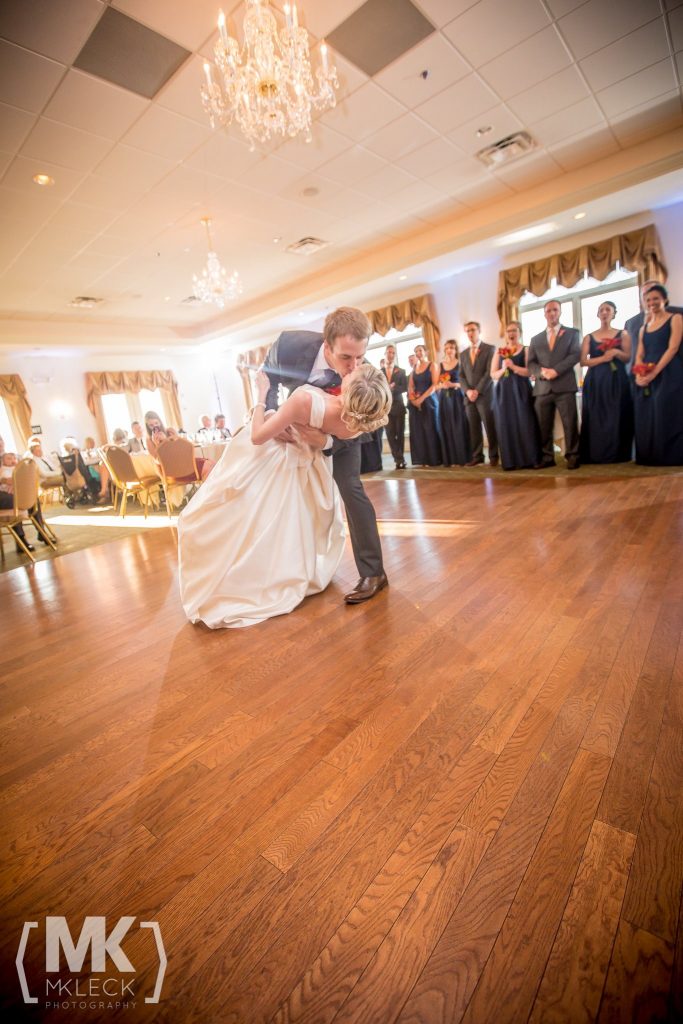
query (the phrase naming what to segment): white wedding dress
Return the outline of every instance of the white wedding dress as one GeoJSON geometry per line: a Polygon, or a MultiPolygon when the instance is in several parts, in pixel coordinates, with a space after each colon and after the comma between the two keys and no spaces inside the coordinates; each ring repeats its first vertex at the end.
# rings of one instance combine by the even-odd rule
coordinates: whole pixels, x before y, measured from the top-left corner
{"type": "MultiPolygon", "coordinates": [[[[251,444],[249,425],[232,438],[219,462],[178,518],[180,592],[183,606],[190,621],[214,628],[249,626],[273,616],[290,612],[306,597],[326,589],[343,555],[345,536],[339,495],[332,476],[332,459],[302,443],[295,444],[271,440],[259,446],[251,444]]],[[[326,401],[317,389],[303,385],[312,396],[310,425],[321,428],[326,401]]]]}

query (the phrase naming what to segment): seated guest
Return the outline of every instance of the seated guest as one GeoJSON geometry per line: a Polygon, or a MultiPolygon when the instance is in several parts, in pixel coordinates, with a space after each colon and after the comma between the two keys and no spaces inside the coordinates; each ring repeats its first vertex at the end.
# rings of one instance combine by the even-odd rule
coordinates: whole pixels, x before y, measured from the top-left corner
{"type": "MultiPolygon", "coordinates": [[[[165,428],[159,415],[153,411],[148,411],[145,415],[145,425],[147,433],[147,449],[159,465],[158,449],[163,442],[169,439],[176,439],[180,436],[174,428],[165,428]]],[[[214,461],[208,458],[194,457],[201,479],[204,481],[215,465],[214,461]]]]}
{"type": "Polygon", "coordinates": [[[110,477],[108,470],[102,461],[94,439],[91,437],[85,437],[82,452],[83,460],[90,476],[96,483],[98,487],[98,496],[102,499],[107,497],[110,477]]]}
{"type": "Polygon", "coordinates": [[[439,367],[438,401],[439,405],[439,431],[444,465],[458,465],[463,466],[470,462],[472,458],[468,424],[464,408],[464,403],[459,376],[459,360],[456,340],[447,340],[444,345],[444,358],[439,367]]]}
{"type": "Polygon", "coordinates": [[[122,428],[115,428],[112,434],[112,443],[117,446],[122,448],[127,451],[130,450],[127,431],[122,428]]]}
{"type": "Polygon", "coordinates": [[[132,436],[130,436],[128,441],[129,447],[128,449],[131,454],[146,451],[146,444],[143,429],[139,421],[133,421],[131,424],[131,430],[132,436]]]}
{"type": "Polygon", "coordinates": [[[598,308],[599,329],[583,338],[581,353],[581,365],[588,368],[583,384],[582,395],[582,419],[580,435],[580,460],[587,463],[612,463],[630,461],[633,447],[633,403],[630,383],[626,368],[631,358],[631,340],[626,330],[614,330],[611,325],[616,313],[616,305],[610,300],[606,300],[598,308]]]}
{"type": "Polygon", "coordinates": [[[560,325],[561,304],[555,300],[549,300],[544,307],[547,329],[532,338],[529,348],[528,361],[528,371],[535,379],[534,404],[541,434],[542,458],[537,468],[555,467],[553,433],[555,410],[559,412],[564,429],[565,455],[568,470],[579,468],[579,444],[578,417],[576,401],[577,381],[574,367],[579,362],[581,349],[578,330],[560,325]]]}
{"type": "Polygon", "coordinates": [[[645,297],[648,319],[641,329],[633,369],[636,384],[634,399],[636,462],[646,465],[683,465],[683,362],[679,356],[683,331],[683,316],[671,313],[667,307],[668,293],[662,285],[656,284],[649,289],[645,297]]]}
{"type": "Polygon", "coordinates": [[[439,376],[437,364],[428,359],[426,347],[418,344],[415,349],[416,362],[410,377],[408,394],[409,402],[409,420],[411,461],[413,465],[426,466],[438,466],[442,464],[442,456],[438,430],[438,404],[436,394],[439,376]]]}
{"type": "Polygon", "coordinates": [[[521,326],[520,321],[511,321],[505,329],[505,345],[494,354],[491,365],[491,376],[495,382],[492,404],[503,469],[535,468],[542,460],[539,428],[534,410],[532,392],[527,365],[528,352],[522,343],[521,326]]]}
{"type": "Polygon", "coordinates": [[[226,425],[225,415],[221,414],[216,414],[214,418],[214,436],[218,441],[230,439],[232,435],[226,425]]]}
{"type": "Polygon", "coordinates": [[[37,436],[33,436],[29,440],[27,455],[35,461],[40,477],[40,487],[47,490],[51,487],[60,487],[63,483],[63,475],[59,463],[55,464],[55,460],[44,452],[41,439],[37,436]]]}
{"type": "Polygon", "coordinates": [[[74,438],[66,437],[61,442],[61,452],[60,461],[66,480],[66,489],[73,492],[80,491],[84,487],[90,500],[94,502],[98,500],[100,492],[99,482],[94,475],[89,473],[81,452],[74,438]],[[75,485],[69,480],[75,474],[79,474],[83,479],[83,486],[80,482],[75,485]]]}
{"type": "Polygon", "coordinates": [[[212,443],[214,439],[214,433],[210,416],[205,414],[199,417],[199,428],[195,437],[196,441],[202,444],[212,443]]]}
{"type": "MultiPolygon", "coordinates": [[[[14,506],[14,496],[13,475],[14,469],[18,463],[18,456],[14,453],[4,452],[0,458],[0,510],[12,510],[14,506]]],[[[43,518],[39,500],[29,511],[33,515],[40,527],[43,527],[43,518]]],[[[29,551],[34,552],[34,547],[26,539],[22,523],[13,528],[15,533],[22,539],[29,551]]],[[[37,539],[42,543],[47,545],[49,543],[46,536],[37,528],[37,539]]],[[[24,553],[19,544],[15,544],[18,553],[24,553]]]]}
{"type": "Polygon", "coordinates": [[[468,421],[472,455],[466,466],[471,467],[484,463],[484,451],[482,423],[486,431],[488,445],[489,465],[494,466],[498,465],[498,445],[495,424],[491,404],[493,385],[490,375],[491,363],[495,351],[494,346],[481,341],[480,334],[480,323],[470,320],[464,325],[470,344],[469,351],[465,351],[460,362],[460,382],[465,395],[465,411],[468,421]]]}

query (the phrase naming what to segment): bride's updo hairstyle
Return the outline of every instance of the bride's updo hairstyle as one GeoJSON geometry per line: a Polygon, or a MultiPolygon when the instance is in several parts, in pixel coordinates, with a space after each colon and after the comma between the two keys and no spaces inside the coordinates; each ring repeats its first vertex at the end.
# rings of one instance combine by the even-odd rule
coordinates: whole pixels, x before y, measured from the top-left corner
{"type": "Polygon", "coordinates": [[[372,432],[388,423],[388,416],[392,403],[392,395],[386,377],[382,371],[369,364],[363,364],[353,373],[352,378],[341,394],[342,406],[341,419],[352,433],[367,433],[372,432]]]}

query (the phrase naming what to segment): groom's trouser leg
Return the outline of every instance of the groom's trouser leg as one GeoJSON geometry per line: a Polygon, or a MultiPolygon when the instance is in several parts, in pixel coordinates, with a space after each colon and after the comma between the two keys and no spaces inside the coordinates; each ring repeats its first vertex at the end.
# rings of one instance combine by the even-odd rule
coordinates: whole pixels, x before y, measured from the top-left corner
{"type": "Polygon", "coordinates": [[[380,576],[383,572],[382,552],[374,508],[364,490],[360,477],[361,453],[361,443],[342,448],[333,455],[333,475],[345,506],[354,556],[360,577],[380,576]]]}

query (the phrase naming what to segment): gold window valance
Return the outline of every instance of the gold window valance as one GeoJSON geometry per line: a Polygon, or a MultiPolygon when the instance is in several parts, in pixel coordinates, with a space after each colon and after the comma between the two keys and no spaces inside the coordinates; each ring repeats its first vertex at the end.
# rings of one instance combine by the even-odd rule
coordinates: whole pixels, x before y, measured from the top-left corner
{"type": "Polygon", "coordinates": [[[148,371],[105,371],[85,374],[87,404],[97,422],[101,440],[106,441],[106,427],[103,414],[101,399],[101,395],[130,393],[136,394],[143,390],[153,391],[157,389],[161,392],[165,424],[178,428],[182,428],[182,417],[179,400],[177,382],[173,372],[169,370],[163,371],[152,370],[148,371]]]}
{"type": "Polygon", "coordinates": [[[507,323],[519,319],[519,302],[525,291],[540,296],[547,292],[555,278],[562,287],[573,288],[586,272],[591,277],[601,282],[616,268],[617,262],[627,271],[637,271],[641,285],[647,280],[667,281],[667,269],[663,261],[659,240],[655,226],[651,224],[645,227],[502,271],[499,276],[498,299],[497,305],[502,334],[507,323]]]}
{"type": "Polygon", "coordinates": [[[421,328],[424,340],[430,359],[434,360],[438,353],[440,333],[434,310],[433,299],[430,294],[423,294],[367,313],[374,333],[384,336],[392,328],[398,331],[402,331],[411,324],[421,328]]]}
{"type": "Polygon", "coordinates": [[[0,397],[4,401],[14,436],[21,450],[15,454],[22,455],[27,445],[28,439],[31,434],[31,423],[32,411],[27,397],[27,393],[21,377],[17,374],[0,375],[0,397]]]}

